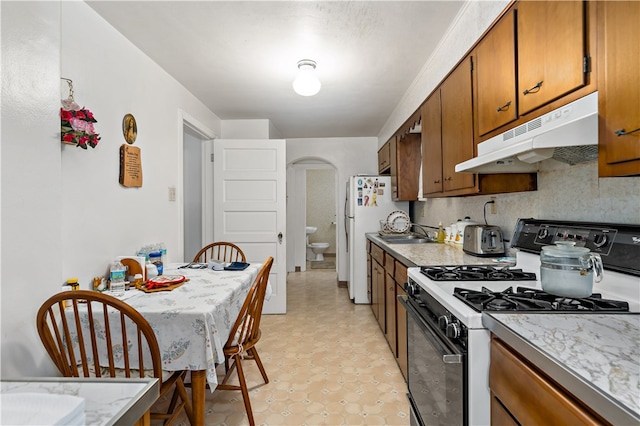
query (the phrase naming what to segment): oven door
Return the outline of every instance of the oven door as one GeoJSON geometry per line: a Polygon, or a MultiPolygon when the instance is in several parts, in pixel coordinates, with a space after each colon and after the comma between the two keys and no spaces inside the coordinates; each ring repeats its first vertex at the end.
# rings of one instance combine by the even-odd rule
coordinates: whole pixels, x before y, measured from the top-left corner
{"type": "Polygon", "coordinates": [[[397,297],[407,310],[408,366],[407,378],[412,415],[416,415],[416,419],[411,418],[411,424],[428,425],[468,425],[465,406],[466,394],[465,383],[466,365],[465,352],[448,340],[444,334],[436,326],[429,323],[428,316],[420,311],[424,309],[405,296],[397,297]]]}

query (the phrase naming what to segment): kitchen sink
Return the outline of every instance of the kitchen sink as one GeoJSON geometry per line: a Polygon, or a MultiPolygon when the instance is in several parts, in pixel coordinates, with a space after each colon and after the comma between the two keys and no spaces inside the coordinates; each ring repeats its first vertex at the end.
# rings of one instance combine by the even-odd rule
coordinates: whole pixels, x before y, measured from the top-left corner
{"type": "Polygon", "coordinates": [[[378,235],[382,240],[389,244],[415,244],[430,243],[435,242],[431,239],[427,238],[423,235],[411,234],[401,234],[399,235],[378,235]]]}

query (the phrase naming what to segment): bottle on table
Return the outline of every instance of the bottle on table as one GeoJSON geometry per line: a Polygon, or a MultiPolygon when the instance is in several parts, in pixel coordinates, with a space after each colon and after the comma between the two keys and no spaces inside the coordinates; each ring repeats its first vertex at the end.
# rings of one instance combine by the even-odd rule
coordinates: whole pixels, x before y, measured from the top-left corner
{"type": "Polygon", "coordinates": [[[111,264],[110,271],[110,290],[114,296],[120,296],[124,295],[125,290],[125,286],[126,268],[120,261],[116,261],[111,264]]]}

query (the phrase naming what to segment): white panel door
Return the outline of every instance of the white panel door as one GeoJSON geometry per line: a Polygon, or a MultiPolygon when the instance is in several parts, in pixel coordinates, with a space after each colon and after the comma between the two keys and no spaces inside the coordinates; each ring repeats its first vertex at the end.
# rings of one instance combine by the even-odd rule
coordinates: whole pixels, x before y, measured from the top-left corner
{"type": "Polygon", "coordinates": [[[271,271],[270,282],[273,292],[270,299],[265,301],[263,313],[286,313],[286,171],[285,140],[214,140],[214,240],[232,242],[238,245],[246,255],[248,262],[264,262],[269,255],[275,257],[271,271]]]}

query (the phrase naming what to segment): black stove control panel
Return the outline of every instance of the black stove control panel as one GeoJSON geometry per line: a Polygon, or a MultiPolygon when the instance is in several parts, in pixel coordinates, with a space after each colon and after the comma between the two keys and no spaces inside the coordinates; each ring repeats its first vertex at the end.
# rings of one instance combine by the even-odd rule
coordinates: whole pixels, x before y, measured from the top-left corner
{"type": "Polygon", "coordinates": [[[618,224],[530,219],[519,219],[514,232],[511,246],[527,252],[540,253],[543,246],[552,245],[556,242],[561,241],[574,242],[576,246],[589,248],[592,252],[600,254],[605,268],[624,273],[640,276],[640,225],[618,224]]]}

